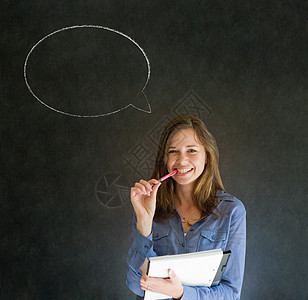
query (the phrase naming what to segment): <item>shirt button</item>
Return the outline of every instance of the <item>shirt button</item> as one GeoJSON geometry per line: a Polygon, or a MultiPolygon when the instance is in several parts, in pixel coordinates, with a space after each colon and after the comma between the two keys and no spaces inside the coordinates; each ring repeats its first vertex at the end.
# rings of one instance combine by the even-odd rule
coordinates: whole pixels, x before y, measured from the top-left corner
{"type": "Polygon", "coordinates": [[[145,245],[144,247],[147,251],[149,247],[148,246],[148,245],[145,245]]]}
{"type": "Polygon", "coordinates": [[[182,243],[182,247],[185,247],[185,245],[186,244],[182,243]]]}

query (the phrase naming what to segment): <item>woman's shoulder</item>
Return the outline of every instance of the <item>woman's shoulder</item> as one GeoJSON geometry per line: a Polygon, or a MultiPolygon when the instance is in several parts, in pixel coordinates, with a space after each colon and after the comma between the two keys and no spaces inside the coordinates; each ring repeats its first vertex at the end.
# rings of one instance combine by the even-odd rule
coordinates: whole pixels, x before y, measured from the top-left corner
{"type": "Polygon", "coordinates": [[[246,213],[245,207],[242,201],[240,200],[236,197],[224,191],[222,191],[218,190],[216,194],[217,199],[219,202],[219,210],[224,214],[230,215],[231,214],[238,216],[245,215],[246,213]]]}

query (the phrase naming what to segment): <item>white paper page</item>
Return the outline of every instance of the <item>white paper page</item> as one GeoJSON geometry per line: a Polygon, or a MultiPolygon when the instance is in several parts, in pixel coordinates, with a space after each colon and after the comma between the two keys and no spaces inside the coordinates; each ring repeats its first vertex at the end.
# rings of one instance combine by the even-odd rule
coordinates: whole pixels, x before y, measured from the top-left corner
{"type": "MultiPolygon", "coordinates": [[[[209,287],[212,283],[223,256],[223,251],[219,249],[212,250],[178,255],[173,255],[156,257],[150,258],[150,267],[148,275],[152,277],[159,277],[164,278],[168,277],[168,269],[172,269],[181,281],[183,285],[194,286],[205,286],[209,287]]],[[[146,291],[144,300],[168,299],[171,298],[165,295],[146,291]]]]}

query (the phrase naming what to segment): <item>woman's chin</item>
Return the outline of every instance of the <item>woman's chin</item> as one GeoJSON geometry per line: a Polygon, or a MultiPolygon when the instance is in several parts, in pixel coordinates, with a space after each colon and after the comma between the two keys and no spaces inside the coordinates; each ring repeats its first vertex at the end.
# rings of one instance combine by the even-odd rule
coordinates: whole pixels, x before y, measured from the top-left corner
{"type": "Polygon", "coordinates": [[[182,177],[179,177],[175,178],[176,183],[180,185],[188,185],[194,182],[196,179],[191,177],[189,178],[182,177]]]}

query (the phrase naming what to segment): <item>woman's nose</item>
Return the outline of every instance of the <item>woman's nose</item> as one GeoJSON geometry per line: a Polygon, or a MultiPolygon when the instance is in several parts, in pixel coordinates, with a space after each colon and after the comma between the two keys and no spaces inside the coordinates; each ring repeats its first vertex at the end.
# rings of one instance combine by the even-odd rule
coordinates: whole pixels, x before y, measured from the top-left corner
{"type": "Polygon", "coordinates": [[[185,153],[179,153],[177,160],[179,164],[183,164],[187,161],[187,157],[185,153]]]}

